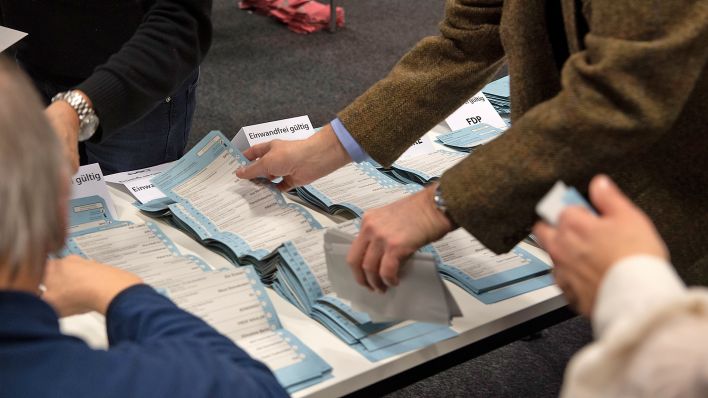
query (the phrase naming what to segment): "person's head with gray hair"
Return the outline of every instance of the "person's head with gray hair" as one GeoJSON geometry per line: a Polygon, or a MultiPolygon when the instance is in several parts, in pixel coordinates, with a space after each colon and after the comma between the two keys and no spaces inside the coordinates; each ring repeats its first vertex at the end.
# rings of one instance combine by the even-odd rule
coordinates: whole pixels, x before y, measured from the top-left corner
{"type": "Polygon", "coordinates": [[[0,289],[13,287],[18,284],[36,281],[41,279],[48,254],[60,249],[65,239],[69,174],[63,148],[44,117],[42,105],[29,80],[15,64],[5,59],[0,59],[0,180],[0,279],[0,289]]]}

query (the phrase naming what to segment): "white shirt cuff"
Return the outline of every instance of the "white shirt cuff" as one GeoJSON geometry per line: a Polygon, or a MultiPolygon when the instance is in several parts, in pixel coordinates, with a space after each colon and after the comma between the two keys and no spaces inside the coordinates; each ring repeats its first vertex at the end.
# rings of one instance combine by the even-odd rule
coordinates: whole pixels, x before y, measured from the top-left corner
{"type": "Polygon", "coordinates": [[[646,255],[637,255],[623,258],[610,267],[599,287],[592,316],[592,321],[595,337],[600,338],[614,324],[645,313],[660,304],[673,297],[679,296],[686,288],[669,262],[658,257],[646,255]]]}

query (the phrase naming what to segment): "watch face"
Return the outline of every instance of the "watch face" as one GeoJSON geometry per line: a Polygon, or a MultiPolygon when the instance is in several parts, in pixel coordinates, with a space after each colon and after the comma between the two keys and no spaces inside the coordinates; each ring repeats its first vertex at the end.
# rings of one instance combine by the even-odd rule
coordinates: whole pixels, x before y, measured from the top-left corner
{"type": "Polygon", "coordinates": [[[79,136],[79,141],[84,141],[92,137],[98,127],[99,123],[99,118],[95,115],[87,115],[84,120],[80,127],[79,136]]]}

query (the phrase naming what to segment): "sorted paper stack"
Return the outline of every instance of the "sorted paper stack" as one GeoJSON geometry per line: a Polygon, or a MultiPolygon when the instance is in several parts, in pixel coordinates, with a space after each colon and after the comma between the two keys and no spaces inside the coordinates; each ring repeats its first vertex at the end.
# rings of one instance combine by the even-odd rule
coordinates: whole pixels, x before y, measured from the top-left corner
{"type": "Polygon", "coordinates": [[[482,91],[495,109],[500,113],[510,113],[511,108],[510,105],[510,95],[509,76],[506,76],[490,83],[483,88],[482,91]]]}
{"type": "Polygon", "coordinates": [[[445,134],[440,135],[436,138],[439,142],[448,147],[463,152],[471,152],[474,147],[488,143],[501,135],[504,131],[498,128],[483,123],[467,127],[445,134]]]}
{"type": "MultiPolygon", "coordinates": [[[[278,272],[272,287],[278,293],[310,317],[320,323],[352,348],[371,361],[378,361],[419,348],[455,336],[457,333],[446,325],[409,321],[401,322],[376,322],[369,314],[355,309],[334,292],[325,253],[325,230],[313,230],[285,243],[278,251],[278,272]]],[[[355,234],[359,229],[355,221],[350,221],[329,229],[355,234]]],[[[347,266],[344,279],[355,283],[347,266]]],[[[375,295],[371,300],[383,300],[383,296],[375,295]]]]}
{"type": "MultiPolygon", "coordinates": [[[[287,25],[289,29],[297,33],[312,33],[323,29],[327,27],[330,20],[330,6],[311,0],[242,0],[239,4],[240,9],[250,9],[255,11],[260,14],[268,15],[277,19],[287,25]]],[[[338,27],[344,27],[344,10],[340,7],[336,7],[336,22],[338,27]]]]}

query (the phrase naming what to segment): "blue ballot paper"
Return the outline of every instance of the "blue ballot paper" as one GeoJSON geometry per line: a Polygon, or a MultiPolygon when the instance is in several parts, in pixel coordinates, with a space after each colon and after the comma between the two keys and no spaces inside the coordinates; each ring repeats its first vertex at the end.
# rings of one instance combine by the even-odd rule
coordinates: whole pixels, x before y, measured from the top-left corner
{"type": "Polygon", "coordinates": [[[579,192],[573,187],[569,187],[561,181],[558,181],[546,195],[539,202],[536,207],[536,213],[548,223],[552,225],[556,225],[561,214],[568,206],[580,206],[585,208],[596,214],[595,210],[579,192]]]}
{"type": "Polygon", "coordinates": [[[383,206],[402,198],[421,189],[418,184],[403,184],[377,170],[375,166],[368,162],[349,164],[324,177],[317,180],[312,183],[296,189],[297,195],[307,202],[319,208],[332,214],[340,214],[359,217],[367,210],[383,206]]]}
{"type": "Polygon", "coordinates": [[[467,127],[445,134],[439,135],[437,138],[442,144],[458,151],[469,152],[475,147],[486,143],[500,136],[503,132],[503,130],[483,123],[478,124],[467,127]]]}
{"type": "Polygon", "coordinates": [[[152,183],[176,203],[168,206],[175,225],[189,232],[193,236],[223,255],[235,264],[253,264],[265,283],[269,283],[275,271],[272,260],[281,244],[302,234],[321,227],[308,210],[298,204],[288,204],[280,192],[268,180],[261,183],[236,178],[235,170],[249,162],[221,132],[213,131],[168,170],[152,179],[152,183]]]}
{"type": "MultiPolygon", "coordinates": [[[[277,276],[273,285],[274,290],[297,307],[304,313],[319,322],[334,334],[371,361],[376,361],[422,347],[458,334],[445,325],[440,325],[418,322],[375,322],[368,314],[355,310],[334,292],[329,277],[324,246],[324,230],[316,230],[284,244],[279,251],[277,276]]],[[[329,229],[351,233],[355,233],[359,230],[356,221],[350,221],[329,229]]]]}
{"type": "Polygon", "coordinates": [[[291,393],[331,377],[331,367],[290,332],[283,328],[263,286],[253,268],[249,266],[215,271],[198,257],[182,255],[172,241],[154,223],[136,224],[125,222],[114,222],[82,230],[71,235],[67,244],[68,252],[104,262],[138,275],[148,284],[167,296],[182,308],[203,319],[221,333],[228,337],[255,358],[265,363],[274,373],[277,379],[291,393]]]}
{"type": "Polygon", "coordinates": [[[394,162],[389,171],[382,171],[403,183],[414,183],[424,185],[440,178],[444,172],[464,159],[468,154],[463,152],[459,152],[448,150],[438,150],[433,152],[405,158],[401,158],[394,162]]]}

